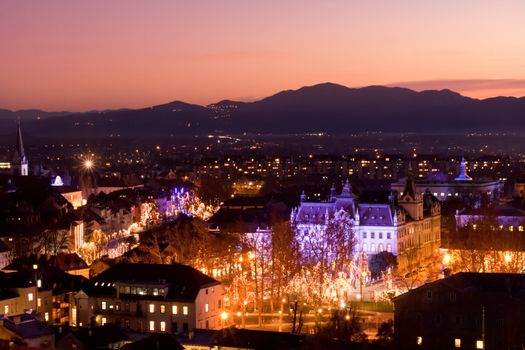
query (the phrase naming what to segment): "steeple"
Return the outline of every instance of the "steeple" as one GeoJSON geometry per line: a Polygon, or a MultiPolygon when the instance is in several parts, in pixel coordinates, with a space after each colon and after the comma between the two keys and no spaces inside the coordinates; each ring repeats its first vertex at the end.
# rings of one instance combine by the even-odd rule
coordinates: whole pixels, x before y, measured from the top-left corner
{"type": "Polygon", "coordinates": [[[398,198],[398,203],[408,214],[413,220],[419,220],[423,219],[423,214],[424,210],[423,203],[423,196],[416,191],[416,187],[412,172],[411,164],[409,163],[406,182],[404,190],[402,194],[398,198]]]}
{"type": "Polygon", "coordinates": [[[301,202],[305,202],[307,198],[305,193],[304,190],[303,190],[300,196],[300,200],[301,202]]]}
{"type": "Polygon", "coordinates": [[[15,159],[16,165],[19,169],[19,175],[24,176],[28,176],[28,161],[25,153],[22,136],[21,126],[20,119],[18,119],[18,126],[16,143],[15,148],[15,159]]]}
{"type": "Polygon", "coordinates": [[[462,157],[460,164],[460,168],[458,177],[457,177],[453,180],[458,181],[472,181],[472,179],[467,173],[466,163],[464,157],[462,157]]]}
{"type": "Polygon", "coordinates": [[[415,198],[417,192],[416,191],[416,187],[412,172],[411,161],[409,161],[406,181],[405,188],[403,192],[403,196],[407,196],[408,195],[413,198],[415,198]]]}
{"type": "Polygon", "coordinates": [[[332,184],[332,187],[330,189],[330,201],[334,201],[336,198],[336,193],[335,184],[332,184]]]}
{"type": "Polygon", "coordinates": [[[341,193],[341,197],[351,197],[352,195],[351,187],[348,179],[347,179],[344,185],[341,193]]]}

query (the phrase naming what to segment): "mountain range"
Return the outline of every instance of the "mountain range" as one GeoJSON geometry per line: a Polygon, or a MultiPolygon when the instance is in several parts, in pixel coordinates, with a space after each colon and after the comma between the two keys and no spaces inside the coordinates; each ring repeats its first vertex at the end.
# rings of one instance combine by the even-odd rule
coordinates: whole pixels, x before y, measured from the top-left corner
{"type": "Polygon", "coordinates": [[[341,135],[364,131],[403,132],[461,132],[484,131],[525,131],[525,97],[497,97],[480,100],[463,96],[450,90],[430,90],[418,92],[409,89],[396,87],[372,86],[360,88],[351,88],[331,83],[325,83],[294,90],[287,90],[254,102],[244,102],[225,100],[205,106],[176,101],[147,108],[98,111],[80,113],[62,112],[48,112],[37,110],[9,111],[0,109],[0,135],[14,134],[16,118],[22,119],[24,132],[39,138],[77,139],[115,137],[152,138],[164,138],[178,136],[203,135],[212,133],[235,134],[296,134],[318,132],[341,135]]]}

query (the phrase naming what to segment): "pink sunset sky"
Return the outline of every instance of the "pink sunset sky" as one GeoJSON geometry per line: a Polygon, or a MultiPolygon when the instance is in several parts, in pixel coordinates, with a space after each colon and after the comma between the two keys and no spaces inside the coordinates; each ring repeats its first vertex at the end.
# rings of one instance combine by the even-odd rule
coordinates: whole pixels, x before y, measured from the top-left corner
{"type": "Polygon", "coordinates": [[[207,0],[100,0],[82,1],[60,0],[1,0],[0,5],[0,108],[16,109],[29,108],[78,111],[95,109],[148,106],[175,100],[204,104],[226,99],[253,100],[279,91],[328,81],[353,87],[382,84],[411,87],[418,90],[449,88],[465,95],[481,98],[497,95],[525,96],[525,1],[521,0],[406,0],[402,1],[306,0],[207,0]]]}

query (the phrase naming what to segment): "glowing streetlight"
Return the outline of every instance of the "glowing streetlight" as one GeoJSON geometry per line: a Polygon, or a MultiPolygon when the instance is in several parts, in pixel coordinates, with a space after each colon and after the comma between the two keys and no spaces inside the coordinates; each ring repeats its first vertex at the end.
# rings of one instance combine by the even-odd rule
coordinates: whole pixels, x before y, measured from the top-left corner
{"type": "Polygon", "coordinates": [[[228,313],[226,312],[222,312],[221,315],[221,319],[223,320],[227,320],[228,318],[228,313]]]}

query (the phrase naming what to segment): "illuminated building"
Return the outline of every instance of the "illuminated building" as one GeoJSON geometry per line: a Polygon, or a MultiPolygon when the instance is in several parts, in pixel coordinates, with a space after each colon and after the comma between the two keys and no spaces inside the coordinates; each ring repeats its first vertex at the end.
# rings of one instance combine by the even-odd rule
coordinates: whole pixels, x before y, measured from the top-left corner
{"type": "MultiPolygon", "coordinates": [[[[503,181],[499,180],[485,179],[474,179],[468,175],[466,162],[463,157],[459,166],[459,175],[453,179],[419,179],[415,181],[416,191],[422,194],[428,191],[441,201],[445,201],[448,198],[456,197],[473,207],[479,207],[483,198],[487,199],[490,202],[496,202],[503,192],[503,181]]],[[[391,185],[391,189],[401,194],[403,194],[405,180],[401,179],[391,185]]]]}
{"type": "Polygon", "coordinates": [[[362,202],[352,193],[348,180],[344,186],[341,194],[336,195],[333,187],[329,201],[323,202],[307,202],[304,193],[301,197],[301,206],[292,212],[291,221],[296,225],[298,241],[302,244],[301,249],[308,254],[306,245],[302,242],[306,241],[307,235],[322,237],[329,221],[336,213],[345,212],[350,218],[355,240],[354,252],[362,252],[371,255],[386,251],[398,256],[398,268],[403,271],[408,264],[405,252],[411,252],[411,259],[416,259],[421,264],[432,263],[432,259],[439,250],[440,238],[440,204],[430,193],[420,194],[416,192],[414,181],[410,173],[405,184],[402,194],[396,199],[391,195],[386,203],[370,203],[362,202]]]}
{"type": "Polygon", "coordinates": [[[221,283],[189,266],[178,264],[167,265],[153,264],[127,264],[121,263],[112,266],[89,281],[76,296],[78,308],[78,323],[85,327],[89,326],[93,319],[98,326],[104,323],[113,323],[122,328],[140,332],[163,333],[172,333],[187,332],[196,328],[217,329],[223,328],[225,321],[220,315],[224,312],[223,297],[223,289],[221,283]]]}

